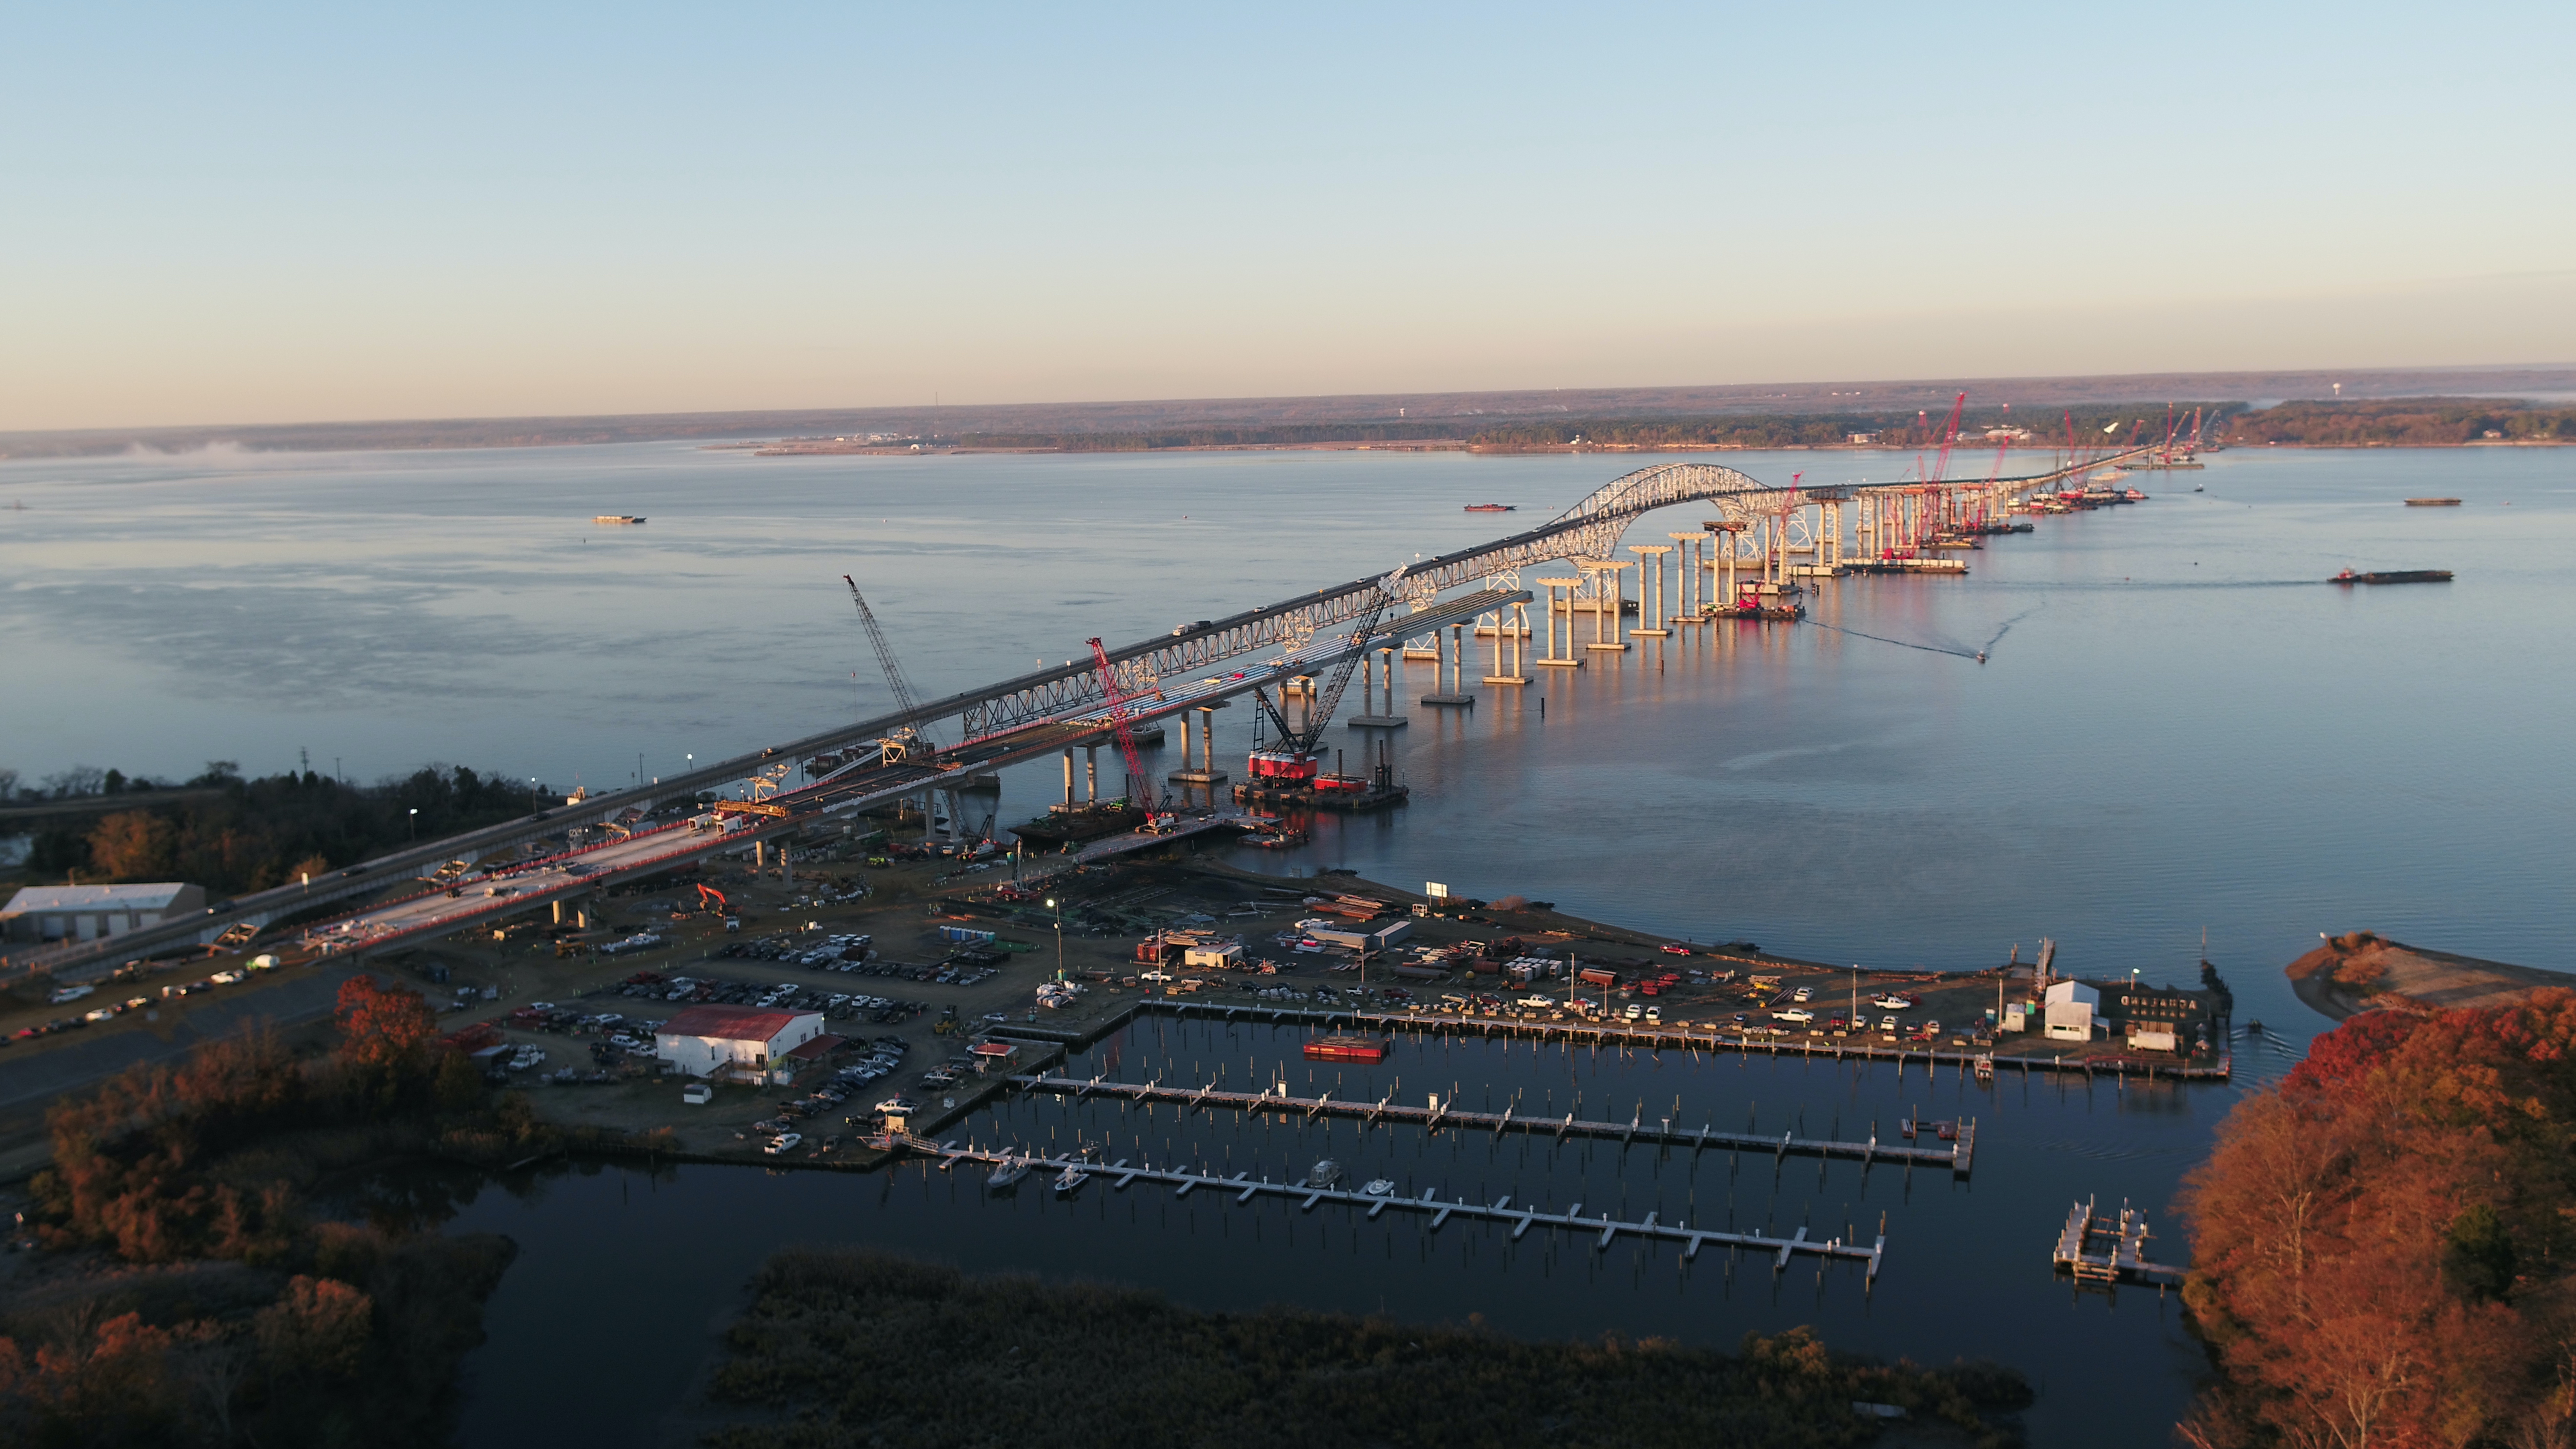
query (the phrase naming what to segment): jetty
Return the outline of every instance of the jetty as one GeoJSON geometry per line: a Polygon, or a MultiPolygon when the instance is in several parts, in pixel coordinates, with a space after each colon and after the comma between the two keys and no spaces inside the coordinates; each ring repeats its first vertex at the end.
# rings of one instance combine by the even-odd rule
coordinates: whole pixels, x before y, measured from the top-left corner
{"type": "Polygon", "coordinates": [[[963,1162],[1024,1166],[1033,1182],[1038,1173],[1079,1173],[1074,1191],[1093,1180],[1105,1181],[1112,1192],[1141,1182],[1172,1186],[1176,1198],[1202,1189],[1224,1194],[1241,1204],[1263,1197],[1294,1199],[1305,1212],[1327,1203],[1360,1209],[1371,1220],[1390,1210],[1428,1216],[1428,1230],[1435,1232],[1454,1218],[1508,1227],[1515,1243],[1535,1227],[1591,1238],[1594,1251],[1605,1250],[1620,1238],[1679,1244],[1684,1262],[1694,1261],[1702,1247],[1710,1245],[1767,1255],[1776,1274],[1796,1256],[1856,1261],[1865,1264],[1865,1283],[1875,1283],[1887,1239],[1882,1230],[1867,1247],[1841,1237],[1815,1238],[1804,1225],[1789,1236],[1701,1227],[1685,1222],[1664,1222],[1656,1211],[1639,1220],[1620,1220],[1607,1213],[1585,1217],[1580,1201],[1559,1212],[1515,1203],[1508,1195],[1490,1202],[1471,1202],[1462,1197],[1442,1198],[1436,1187],[1415,1195],[1381,1194],[1302,1181],[1275,1182],[1240,1171],[1230,1176],[1121,1159],[1106,1164],[1094,1158],[1037,1156],[1005,1149],[984,1149],[898,1133],[873,1140],[872,1145],[937,1159],[933,1165],[944,1172],[963,1162]]]}
{"type": "Polygon", "coordinates": [[[1292,1096],[1281,1086],[1256,1092],[1222,1091],[1214,1084],[1196,1088],[1044,1075],[1012,1077],[1013,1084],[1026,1090],[1054,1092],[1079,1100],[1096,1097],[1176,1105],[1186,1114],[1211,1105],[1251,1113],[1276,1112],[1308,1119],[1319,1116],[1416,1124],[1431,1130],[1485,1131],[1498,1135],[1509,1129],[1562,1141],[1572,1137],[1702,1151],[1714,1148],[1781,1158],[1795,1156],[1944,1168],[1963,1178],[1973,1170],[1975,1122],[1958,1123],[1956,1141],[1937,1149],[1882,1143],[1874,1133],[1864,1141],[1803,1138],[1787,1131],[1776,1136],[1717,1130],[1710,1122],[1693,1129],[1663,1118],[1649,1123],[1640,1114],[1625,1122],[1517,1115],[1511,1106],[1497,1112],[1460,1110],[1439,1097],[1424,1106],[1292,1096]]]}
{"type": "Polygon", "coordinates": [[[2054,1266],[2081,1281],[2106,1283],[2135,1282],[2178,1287],[2186,1277],[2183,1269],[2147,1261],[2142,1253],[2149,1234],[2145,1213],[2124,1204],[2116,1220],[2097,1217],[2093,1199],[2074,1204],[2057,1240],[2053,1256],[2054,1266]]]}

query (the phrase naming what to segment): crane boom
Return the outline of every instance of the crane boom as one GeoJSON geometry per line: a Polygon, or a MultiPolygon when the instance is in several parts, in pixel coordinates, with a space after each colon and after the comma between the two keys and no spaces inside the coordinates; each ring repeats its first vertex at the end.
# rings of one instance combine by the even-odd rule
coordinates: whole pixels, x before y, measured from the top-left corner
{"type": "Polygon", "coordinates": [[[1130,804],[1148,812],[1150,822],[1156,803],[1149,776],[1141,763],[1133,737],[1126,705],[1126,694],[1119,685],[1115,669],[1100,638],[1094,637],[1087,641],[1092,652],[1110,714],[1115,739],[1127,768],[1130,804]]]}
{"type": "Polygon", "coordinates": [[[1369,612],[1347,635],[1348,642],[1355,646],[1337,667],[1306,730],[1297,737],[1297,748],[1302,752],[1311,752],[1337,709],[1339,701],[1360,660],[1365,657],[1367,640],[1375,631],[1387,608],[1396,598],[1395,588],[1406,570],[1400,567],[1378,583],[1380,591],[1369,612]]]}
{"type": "Polygon", "coordinates": [[[1938,484],[1944,480],[1948,459],[1958,437],[1962,414],[1967,393],[1963,391],[1958,394],[1944,427],[1937,461],[1927,482],[1938,484]]]}
{"type": "Polygon", "coordinates": [[[878,622],[851,577],[844,576],[861,622],[878,658],[881,667],[900,710],[908,714],[917,707],[914,695],[878,622]]]}

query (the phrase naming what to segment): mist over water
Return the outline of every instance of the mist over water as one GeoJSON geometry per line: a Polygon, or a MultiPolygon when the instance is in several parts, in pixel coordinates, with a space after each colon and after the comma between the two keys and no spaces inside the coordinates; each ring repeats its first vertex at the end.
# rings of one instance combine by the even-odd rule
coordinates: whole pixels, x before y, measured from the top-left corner
{"type": "MultiPolygon", "coordinates": [[[[2277,1076],[2324,1024],[2290,997],[2279,968],[2324,932],[2365,927],[2441,949],[2563,969],[2576,928],[2566,844],[2576,820],[2564,721],[2576,715],[2576,453],[2506,449],[2220,453],[2203,472],[2134,476],[2151,502],[2054,519],[1968,555],[1968,578],[1828,581],[1802,624],[1695,628],[1514,690],[1477,685],[1473,712],[1421,708],[1431,666],[1407,669],[1393,748],[1413,801],[1380,817],[1322,818],[1304,850],[1240,855],[1270,871],[1346,865],[1397,885],[1543,898],[1577,914],[1828,961],[1972,969],[2054,936],[2069,970],[2188,984],[2203,940],[2238,994],[2240,1083],[2277,1076]],[[2340,589],[2319,582],[2340,568],[2452,568],[2452,584],[2340,589]],[[2460,509],[2404,509],[2422,494],[2461,496],[2460,509]]],[[[925,696],[1290,596],[1533,525],[1645,459],[1331,453],[796,459],[642,446],[461,453],[207,456],[0,463],[0,622],[14,687],[0,694],[0,762],[33,777],[78,762],[171,776],[226,757],[257,773],[313,762],[365,779],[441,760],[602,788],[793,738],[888,706],[839,576],[857,578],[925,696]],[[593,527],[598,513],[646,514],[642,528],[593,527]]],[[[532,1443],[582,1375],[654,1363],[679,1382],[760,1256],[788,1241],[875,1241],[961,1262],[1140,1281],[1211,1308],[1285,1301],[1564,1334],[1667,1332],[1706,1344],[1811,1321],[1839,1346],[1937,1361],[1965,1351],[2017,1362],[2051,1389],[2034,1423],[2041,1443],[2161,1443],[2197,1364],[2170,1300],[2072,1293],[2048,1274],[2047,1247],[2072,1197],[2135,1198],[2156,1218],[2241,1089],[1959,1081],[1792,1059],[1620,1058],[1408,1041],[1386,1069],[1406,1090],[1584,1095],[1606,1117],[1682,1099],[1685,1120],[1858,1135],[1915,1107],[1982,1120],[1974,1181],[1526,1141],[1312,1128],[1026,1100],[970,1126],[983,1140],[1109,1139],[1291,1175],[1320,1155],[1450,1191],[1826,1229],[1889,1218],[1888,1270],[1867,1296],[1854,1269],[1676,1260],[1675,1250],[1504,1241],[1498,1231],[1130,1193],[984,1200],[973,1177],[598,1173],[551,1178],[530,1200],[486,1190],[457,1222],[508,1231],[528,1248],[496,1298],[467,1441],[532,1443]],[[609,1312],[568,1306],[643,1264],[653,1282],[609,1312]]],[[[1146,1023],[1098,1051],[1139,1077],[1150,1059],[1306,1074],[1288,1033],[1146,1023]]],[[[1720,455],[1764,482],[1892,481],[1907,458],[1843,452],[1720,455]]],[[[1034,815],[1061,787],[1048,762],[1007,773],[1001,824],[1034,815]]],[[[1218,766],[1238,772],[1252,710],[1219,713],[1218,766]]],[[[1701,509],[1642,519],[1632,542],[1700,525],[1701,509]]],[[[1333,727],[1355,764],[1373,732],[1333,727]]]]}

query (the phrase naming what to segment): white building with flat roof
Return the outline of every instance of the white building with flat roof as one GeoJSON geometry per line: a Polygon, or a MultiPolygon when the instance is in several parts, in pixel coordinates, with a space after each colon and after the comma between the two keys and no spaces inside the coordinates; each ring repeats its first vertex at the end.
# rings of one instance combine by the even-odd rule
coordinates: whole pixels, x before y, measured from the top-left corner
{"type": "Polygon", "coordinates": [[[2060,980],[2049,985],[2044,994],[2044,1034],[2047,1039],[2090,1042],[2093,1038],[2096,1016],[2100,1006],[2100,994],[2098,989],[2073,980],[2060,980]]]}
{"type": "Polygon", "coordinates": [[[0,911],[0,939],[15,943],[86,941],[111,937],[179,915],[201,912],[207,904],[202,886],[167,882],[114,885],[31,886],[20,889],[0,911]]]}

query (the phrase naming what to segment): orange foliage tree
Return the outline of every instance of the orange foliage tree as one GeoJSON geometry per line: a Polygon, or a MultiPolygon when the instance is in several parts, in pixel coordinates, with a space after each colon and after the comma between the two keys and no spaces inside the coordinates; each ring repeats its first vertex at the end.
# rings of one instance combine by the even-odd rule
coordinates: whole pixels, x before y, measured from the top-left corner
{"type": "Polygon", "coordinates": [[[2195,1262],[2185,1297],[2223,1376],[2183,1429],[2199,1445],[2462,1445],[2484,1442],[2566,1446],[2576,1425],[2576,1320],[2557,1255],[2576,1212],[2576,992],[2547,991],[2517,1006],[2420,1014],[2367,1012],[2317,1040],[2308,1058],[2277,1087],[2245,1099],[2221,1126],[2211,1158],[2190,1176],[2180,1205],[2193,1233],[2195,1262]]]}
{"type": "Polygon", "coordinates": [[[343,983],[336,1000],[335,1020],[343,1036],[337,1051],[341,1059],[353,1066],[374,1071],[389,1071],[416,1066],[437,1032],[434,1017],[420,993],[393,983],[380,984],[369,975],[358,975],[343,983]]]}

